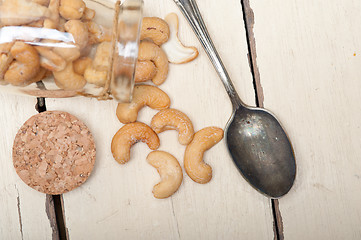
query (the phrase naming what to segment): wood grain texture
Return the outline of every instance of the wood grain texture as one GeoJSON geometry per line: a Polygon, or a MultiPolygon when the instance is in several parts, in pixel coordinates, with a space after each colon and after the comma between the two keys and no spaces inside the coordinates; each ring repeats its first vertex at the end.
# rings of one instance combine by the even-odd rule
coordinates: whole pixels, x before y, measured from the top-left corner
{"type": "MultiPolygon", "coordinates": [[[[125,165],[119,165],[113,158],[110,151],[111,139],[121,126],[115,115],[116,103],[112,101],[100,102],[93,99],[76,98],[74,99],[47,99],[48,110],[60,110],[70,112],[85,122],[94,134],[97,148],[97,158],[94,171],[87,182],[79,188],[64,195],[65,219],[70,239],[236,239],[271,239],[273,235],[272,210],[268,200],[250,187],[237,171],[233,164],[223,141],[206,153],[205,159],[213,168],[213,179],[208,185],[196,185],[184,172],[184,181],[179,190],[173,197],[163,200],[154,199],[151,188],[159,181],[159,176],[155,169],[146,163],[146,156],[150,151],[144,143],[138,143],[131,150],[132,159],[125,165]]],[[[172,102],[171,106],[184,112],[192,119],[196,130],[212,125],[221,127],[225,126],[231,114],[231,104],[221,83],[208,59],[187,23],[171,0],[145,0],[145,16],[163,16],[173,11],[180,15],[180,37],[186,45],[196,45],[200,51],[200,56],[194,62],[183,65],[171,65],[168,80],[160,88],[170,95],[172,102]]],[[[220,53],[241,96],[247,104],[254,105],[255,97],[247,55],[247,48],[240,2],[236,0],[232,0],[223,5],[213,1],[197,1],[220,53]]],[[[178,143],[176,131],[160,133],[161,145],[160,150],[168,151],[176,157],[182,165],[185,147],[178,143]]],[[[147,108],[140,111],[139,120],[148,124],[156,111],[147,108]]]]}
{"type": "Polygon", "coordinates": [[[361,200],[360,190],[361,186],[361,138],[361,103],[360,99],[361,87],[361,30],[359,26],[361,19],[361,2],[357,0],[331,1],[292,0],[286,1],[277,0],[271,1],[251,1],[255,22],[254,29],[261,83],[264,91],[264,106],[275,112],[285,126],[294,144],[298,169],[298,173],[295,185],[289,194],[279,201],[284,227],[284,239],[361,239],[361,208],[359,207],[361,200]]]}
{"type": "Polygon", "coordinates": [[[1,153],[0,164],[0,239],[51,239],[53,235],[51,223],[48,217],[47,212],[51,211],[52,205],[46,201],[46,195],[40,193],[25,185],[17,175],[13,166],[12,155],[12,147],[15,136],[18,130],[25,121],[33,115],[37,113],[35,109],[36,99],[29,97],[23,97],[6,94],[0,94],[1,108],[0,122],[1,130],[1,136],[0,153],[1,153]]]}

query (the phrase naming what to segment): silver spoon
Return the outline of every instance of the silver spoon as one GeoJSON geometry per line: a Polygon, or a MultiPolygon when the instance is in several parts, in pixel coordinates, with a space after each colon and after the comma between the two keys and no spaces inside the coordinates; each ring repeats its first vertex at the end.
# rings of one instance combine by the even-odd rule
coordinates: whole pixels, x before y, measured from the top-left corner
{"type": "Polygon", "coordinates": [[[293,149],[286,133],[274,115],[265,109],[250,107],[244,104],[239,97],[222,62],[210,37],[196,3],[195,0],[174,0],[190,24],[209,57],[225,87],[233,106],[233,113],[226,127],[226,138],[228,149],[235,164],[245,179],[257,190],[269,197],[274,198],[279,198],[287,193],[291,188],[294,182],[296,174],[296,164],[293,149]]]}

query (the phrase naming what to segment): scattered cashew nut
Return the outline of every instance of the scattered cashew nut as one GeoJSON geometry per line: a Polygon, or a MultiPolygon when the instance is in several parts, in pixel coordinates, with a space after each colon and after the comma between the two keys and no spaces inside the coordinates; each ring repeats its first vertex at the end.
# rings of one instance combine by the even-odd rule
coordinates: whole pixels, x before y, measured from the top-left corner
{"type": "Polygon", "coordinates": [[[69,20],[77,20],[81,19],[86,8],[84,1],[80,0],[61,0],[60,5],[59,11],[61,16],[66,19],[69,20]]]}
{"type": "Polygon", "coordinates": [[[169,13],[165,18],[165,20],[168,24],[170,29],[170,36],[169,41],[165,43],[162,47],[167,55],[169,62],[177,64],[180,64],[189,62],[195,59],[199,54],[197,48],[193,47],[187,47],[182,44],[178,37],[178,33],[179,25],[178,16],[174,13],[169,13]]]}
{"type": "Polygon", "coordinates": [[[16,59],[10,65],[4,76],[5,81],[12,84],[16,86],[23,86],[29,84],[29,80],[36,76],[40,68],[40,59],[38,54],[36,50],[31,46],[22,42],[15,42],[10,51],[11,55],[16,59]]]}
{"type": "Polygon", "coordinates": [[[25,0],[3,0],[0,6],[0,25],[15,26],[28,24],[35,21],[43,19],[51,16],[50,12],[48,8],[31,1],[25,0]]]}
{"type": "Polygon", "coordinates": [[[146,60],[148,61],[137,61],[135,75],[135,82],[137,83],[141,82],[145,82],[153,79],[157,72],[157,70],[155,65],[152,61],[146,60]]]}
{"type": "Polygon", "coordinates": [[[12,47],[14,44],[14,42],[10,43],[4,43],[0,44],[0,84],[7,83],[5,82],[4,81],[4,77],[5,73],[8,69],[13,60],[13,56],[10,53],[10,51],[12,47]]]}
{"type": "Polygon", "coordinates": [[[87,45],[88,41],[88,36],[89,38],[87,26],[81,21],[79,20],[70,20],[66,23],[65,23],[64,27],[66,31],[67,32],[72,34],[74,38],[76,44],[79,46],[80,50],[84,49],[87,45]]]}
{"type": "Polygon", "coordinates": [[[158,137],[156,133],[147,125],[143,123],[139,122],[134,123],[126,124],[116,133],[112,140],[111,149],[114,158],[119,164],[124,164],[130,160],[130,149],[132,145],[139,141],[146,143],[150,149],[155,150],[159,148],[160,142],[158,137]]]}
{"type": "Polygon", "coordinates": [[[187,173],[190,178],[194,181],[198,183],[203,184],[207,183],[211,180],[212,176],[212,168],[207,164],[203,160],[203,156],[205,151],[209,149],[222,140],[223,136],[223,130],[219,128],[215,127],[207,127],[195,133],[194,137],[191,143],[187,147],[185,151],[184,160],[184,166],[187,173]]]}
{"type": "Polygon", "coordinates": [[[169,66],[168,58],[162,49],[154,43],[144,41],[140,43],[139,48],[138,60],[140,61],[144,61],[148,60],[152,61],[155,65],[157,69],[157,74],[153,77],[152,82],[156,85],[161,85],[166,79],[168,74],[169,66]]]}
{"type": "Polygon", "coordinates": [[[78,59],[75,61],[73,63],[74,72],[80,75],[84,75],[85,72],[89,65],[90,66],[92,63],[92,59],[88,57],[83,57],[79,59],[78,59]]]}
{"type": "Polygon", "coordinates": [[[32,2],[33,2],[46,7],[49,5],[49,1],[51,0],[32,0],[32,2]]]}
{"type": "Polygon", "coordinates": [[[93,68],[92,65],[89,65],[86,69],[84,73],[84,77],[87,82],[101,87],[105,85],[107,78],[107,71],[99,71],[93,68]]]}
{"type": "Polygon", "coordinates": [[[78,60],[77,59],[81,56],[80,49],[77,45],[71,44],[69,44],[68,43],[69,47],[55,47],[53,48],[53,52],[57,54],[61,57],[67,62],[78,60]]]}
{"type": "Polygon", "coordinates": [[[134,89],[133,94],[133,98],[131,103],[119,103],[116,112],[116,114],[120,122],[125,123],[123,124],[134,122],[137,120],[138,114],[141,108],[147,105],[151,108],[160,110],[168,108],[170,105],[170,99],[167,94],[158,88],[153,86],[147,85],[137,85],[134,89]]]}
{"type": "Polygon", "coordinates": [[[49,70],[53,72],[56,72],[64,70],[66,66],[66,61],[61,57],[57,54],[53,52],[50,48],[46,47],[36,46],[35,49],[37,50],[41,57],[40,58],[40,65],[44,68],[49,70]]]}
{"type": "Polygon", "coordinates": [[[158,184],[154,186],[153,190],[153,194],[155,198],[162,199],[167,198],[174,194],[179,188],[183,180],[183,176],[182,169],[177,159],[172,155],[166,152],[162,151],[152,151],[147,157],[147,162],[155,168],[156,168],[161,178],[161,180],[158,184]]]}
{"type": "Polygon", "coordinates": [[[95,10],[91,9],[86,7],[83,14],[82,19],[83,20],[90,20],[94,19],[94,18],[96,14],[95,10]]]}
{"type": "Polygon", "coordinates": [[[58,27],[60,16],[59,17],[59,12],[60,0],[50,0],[49,4],[48,2],[49,7],[48,8],[51,14],[50,18],[44,20],[44,28],[55,29],[58,27]]]}
{"type": "Polygon", "coordinates": [[[91,44],[98,43],[106,41],[111,42],[112,40],[112,34],[111,30],[104,27],[100,25],[95,22],[91,21],[86,21],[85,23],[88,29],[89,35],[89,41],[91,44]]]}
{"type": "Polygon", "coordinates": [[[86,82],[83,76],[78,74],[74,72],[73,66],[73,62],[68,62],[64,70],[57,72],[53,72],[55,82],[58,87],[65,90],[79,90],[83,88],[85,86],[86,82]]]}
{"type": "Polygon", "coordinates": [[[178,139],[181,145],[188,145],[192,141],[194,133],[193,125],[191,121],[186,114],[178,110],[174,109],[164,109],[159,112],[152,118],[151,125],[152,128],[157,134],[167,130],[177,130],[179,133],[178,139]]]}
{"type": "Polygon", "coordinates": [[[111,56],[111,51],[112,43],[110,42],[101,42],[97,47],[97,48],[93,62],[93,66],[96,70],[101,71],[106,71],[108,70],[110,66],[111,56]]]}
{"type": "Polygon", "coordinates": [[[142,40],[150,38],[153,42],[159,46],[168,41],[170,33],[170,31],[168,25],[163,19],[156,17],[144,17],[142,23],[140,39],[142,40]]]}

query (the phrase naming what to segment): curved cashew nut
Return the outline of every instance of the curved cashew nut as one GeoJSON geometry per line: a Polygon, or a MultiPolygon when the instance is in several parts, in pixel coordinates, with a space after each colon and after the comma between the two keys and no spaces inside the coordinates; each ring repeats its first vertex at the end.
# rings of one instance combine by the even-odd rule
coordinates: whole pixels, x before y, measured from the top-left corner
{"type": "Polygon", "coordinates": [[[159,109],[159,110],[168,108],[170,105],[170,99],[167,94],[158,88],[153,86],[147,85],[137,85],[134,89],[133,94],[133,98],[131,103],[119,103],[116,112],[118,118],[122,123],[127,124],[125,123],[135,122],[137,119],[138,113],[143,106],[148,106],[153,109],[159,109]]]}
{"type": "Polygon", "coordinates": [[[174,13],[170,13],[165,17],[165,21],[169,24],[170,32],[170,34],[169,41],[165,43],[162,47],[166,53],[170,63],[180,64],[189,62],[195,59],[199,54],[197,48],[193,47],[188,47],[184,46],[180,40],[179,41],[178,34],[179,25],[178,16],[174,13]]]}
{"type": "Polygon", "coordinates": [[[6,43],[0,44],[0,84],[7,83],[5,82],[4,81],[4,77],[5,73],[8,69],[13,60],[13,56],[10,53],[10,51],[12,47],[14,44],[14,42],[10,43],[6,43]]]}
{"type": "Polygon", "coordinates": [[[90,66],[92,63],[92,59],[88,57],[83,57],[73,62],[73,64],[74,72],[80,75],[84,75],[85,72],[89,65],[90,66]]]}
{"type": "Polygon", "coordinates": [[[111,42],[112,40],[112,34],[111,30],[104,27],[100,25],[95,22],[91,21],[86,21],[85,23],[88,29],[89,35],[89,43],[94,44],[94,43],[98,43],[106,41],[111,42]]]}
{"type": "Polygon", "coordinates": [[[0,6],[0,21],[1,25],[10,26],[15,26],[28,24],[35,21],[43,19],[50,16],[51,14],[48,8],[31,1],[25,0],[3,0],[0,6]]]}
{"type": "Polygon", "coordinates": [[[69,20],[69,21],[65,23],[64,27],[66,31],[67,32],[72,34],[74,38],[76,44],[79,46],[80,50],[84,49],[87,45],[89,36],[87,27],[82,21],[78,20],[69,20]]]}
{"type": "Polygon", "coordinates": [[[47,6],[49,5],[49,1],[51,0],[33,0],[31,1],[40,5],[48,7],[47,6]]]}
{"type": "Polygon", "coordinates": [[[135,75],[135,81],[136,83],[149,81],[149,80],[153,79],[157,72],[157,71],[156,67],[152,61],[146,60],[148,61],[137,61],[135,75]]]}
{"type": "Polygon", "coordinates": [[[50,18],[44,20],[44,28],[56,29],[58,26],[60,17],[59,12],[60,0],[50,0],[49,4],[48,2],[49,7],[48,8],[51,14],[50,18]]]}
{"type": "Polygon", "coordinates": [[[95,10],[91,9],[86,7],[83,14],[82,19],[83,20],[93,20],[96,14],[95,10]]]}
{"type": "Polygon", "coordinates": [[[143,61],[149,60],[153,62],[157,68],[157,72],[153,79],[152,80],[155,85],[161,85],[166,79],[168,74],[169,66],[168,58],[162,49],[154,43],[144,41],[140,43],[139,50],[138,60],[143,61]]]}
{"type": "Polygon", "coordinates": [[[111,60],[111,49],[112,45],[111,42],[101,42],[97,47],[97,48],[93,62],[93,66],[96,70],[101,71],[106,71],[109,69],[111,60]]]}
{"type": "Polygon", "coordinates": [[[66,65],[66,61],[61,57],[57,54],[53,52],[50,48],[46,47],[36,46],[35,49],[37,50],[41,57],[40,60],[40,65],[44,68],[54,72],[61,71],[65,69],[66,65]]]}
{"type": "Polygon", "coordinates": [[[185,151],[184,160],[184,166],[187,173],[190,178],[195,182],[203,184],[207,183],[211,180],[212,176],[212,168],[207,164],[203,160],[203,155],[205,151],[209,149],[222,140],[223,136],[223,130],[219,128],[215,127],[207,127],[195,133],[194,137],[191,143],[187,147],[185,151]]]}
{"type": "Polygon", "coordinates": [[[134,123],[126,124],[116,133],[112,140],[111,146],[111,150],[114,158],[119,164],[124,164],[130,160],[130,149],[132,145],[139,141],[146,143],[150,149],[155,150],[159,148],[160,142],[158,137],[156,133],[147,125],[143,123],[139,122],[134,123]]]}
{"type": "Polygon", "coordinates": [[[183,176],[182,169],[178,161],[175,157],[168,153],[163,151],[154,151],[147,155],[147,162],[155,168],[156,168],[161,178],[161,182],[154,186],[153,191],[154,197],[159,199],[163,199],[169,197],[175,193],[179,188],[183,180],[183,176]]]}
{"type": "Polygon", "coordinates": [[[84,1],[80,0],[61,0],[60,5],[59,11],[61,16],[66,19],[69,20],[77,20],[81,18],[86,8],[84,1]]]}
{"type": "Polygon", "coordinates": [[[73,62],[68,62],[64,70],[57,72],[53,72],[55,82],[58,87],[65,90],[79,90],[83,88],[85,86],[86,82],[83,76],[80,75],[75,73],[73,67],[73,62]]]}
{"type": "Polygon", "coordinates": [[[69,62],[77,60],[80,56],[81,55],[80,50],[78,46],[73,44],[69,44],[69,47],[55,47],[53,48],[53,52],[57,54],[61,57],[67,62],[69,62]]]}
{"type": "Polygon", "coordinates": [[[31,46],[22,42],[16,42],[13,46],[10,51],[11,55],[14,57],[15,61],[10,64],[9,68],[6,72],[3,79],[7,82],[17,86],[21,86],[29,84],[28,81],[32,79],[39,72],[40,66],[40,59],[38,54],[36,50],[31,46]]]}
{"type": "Polygon", "coordinates": [[[152,129],[157,133],[160,133],[167,130],[177,130],[179,133],[178,139],[181,145],[188,145],[192,141],[194,133],[193,125],[191,121],[186,114],[178,110],[174,109],[164,109],[159,112],[152,118],[151,125],[152,129]]]}
{"type": "Polygon", "coordinates": [[[170,33],[169,27],[167,23],[163,19],[156,17],[144,17],[142,22],[141,33],[140,38],[141,40],[149,38],[150,39],[156,44],[159,46],[168,41],[170,33]]]}
{"type": "Polygon", "coordinates": [[[87,82],[101,87],[105,86],[105,85],[107,78],[107,71],[99,71],[93,68],[92,65],[89,65],[86,69],[84,73],[84,77],[87,82]]]}

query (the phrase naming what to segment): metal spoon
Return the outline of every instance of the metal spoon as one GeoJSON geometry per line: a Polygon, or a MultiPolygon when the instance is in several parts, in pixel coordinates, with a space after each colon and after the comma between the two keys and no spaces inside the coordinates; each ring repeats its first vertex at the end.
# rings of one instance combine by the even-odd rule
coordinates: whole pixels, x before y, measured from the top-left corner
{"type": "Polygon", "coordinates": [[[209,57],[225,87],[233,106],[233,113],[226,127],[226,138],[228,149],[235,164],[245,179],[257,190],[269,197],[274,198],[278,198],[286,194],[291,188],[294,182],[296,174],[296,164],[292,146],[285,132],[277,119],[268,110],[246,106],[239,97],[220,58],[210,37],[196,3],[195,0],[174,0],[190,24],[209,57]]]}

